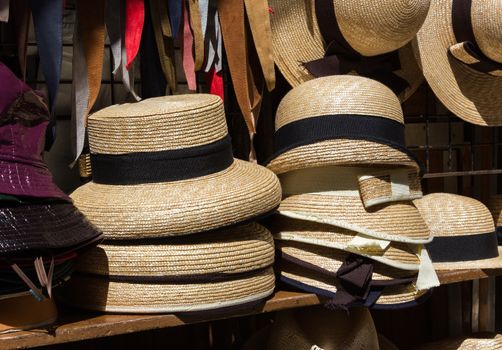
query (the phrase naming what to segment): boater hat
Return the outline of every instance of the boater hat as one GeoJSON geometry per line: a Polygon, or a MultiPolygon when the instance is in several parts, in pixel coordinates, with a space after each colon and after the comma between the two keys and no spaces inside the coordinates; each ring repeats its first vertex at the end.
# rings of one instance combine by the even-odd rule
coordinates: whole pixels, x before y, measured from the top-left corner
{"type": "Polygon", "coordinates": [[[472,198],[446,193],[433,193],[414,201],[424,220],[427,224],[434,238],[431,243],[427,244],[427,248],[436,270],[450,270],[475,268],[479,269],[502,268],[502,251],[497,244],[497,236],[490,211],[480,202],[472,198]]]}
{"type": "Polygon", "coordinates": [[[489,209],[493,216],[497,234],[497,237],[499,244],[502,244],[502,195],[498,194],[500,195],[495,195],[489,198],[487,205],[488,209],[489,209]]]}
{"type": "Polygon", "coordinates": [[[269,5],[272,11],[270,16],[272,32],[274,60],[281,72],[293,87],[316,77],[346,73],[357,74],[378,80],[392,88],[402,101],[411,96],[422,81],[422,73],[414,60],[411,45],[407,45],[415,35],[425,19],[431,0],[399,0],[371,1],[355,0],[351,1],[335,0],[270,0],[269,5]]]}
{"type": "Polygon", "coordinates": [[[145,313],[201,311],[233,307],[258,301],[270,295],[275,288],[275,279],[272,267],[274,260],[274,245],[270,232],[255,222],[200,234],[131,242],[114,241],[100,246],[81,259],[79,268],[81,272],[75,275],[63,290],[60,296],[65,302],[79,307],[110,312],[124,312],[145,313]]]}
{"type": "Polygon", "coordinates": [[[502,2],[495,0],[474,1],[470,0],[432,0],[428,16],[417,37],[414,47],[417,60],[421,66],[425,77],[435,94],[447,108],[465,121],[479,125],[498,126],[502,124],[502,2]]]}
{"type": "Polygon", "coordinates": [[[270,171],[260,166],[233,158],[222,102],[219,97],[207,94],[195,94],[160,97],[144,100],[139,103],[116,105],[101,110],[88,117],[88,129],[93,181],[79,188],[71,195],[77,207],[110,239],[123,239],[168,236],[193,233],[230,225],[267,213],[277,207],[281,198],[280,184],[276,176],[270,171]]]}
{"type": "Polygon", "coordinates": [[[331,165],[346,166],[393,168],[403,168],[419,169],[416,158],[406,147],[405,140],[403,114],[399,101],[390,89],[378,82],[367,78],[347,76],[332,76],[311,80],[291,90],[282,100],[276,114],[274,142],[274,154],[267,162],[267,167],[278,175],[293,170],[331,165]]]}

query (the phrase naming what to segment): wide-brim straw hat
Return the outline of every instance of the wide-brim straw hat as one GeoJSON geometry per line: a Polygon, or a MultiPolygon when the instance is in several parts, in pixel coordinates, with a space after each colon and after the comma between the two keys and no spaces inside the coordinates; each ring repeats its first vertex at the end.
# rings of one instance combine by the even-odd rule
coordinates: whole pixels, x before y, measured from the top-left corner
{"type": "Polygon", "coordinates": [[[489,198],[486,204],[491,213],[493,217],[497,233],[498,241],[499,239],[499,245],[502,241],[502,195],[498,194],[500,195],[495,195],[489,198]]]}
{"type": "Polygon", "coordinates": [[[234,307],[260,301],[273,293],[275,286],[275,276],[272,267],[244,275],[238,278],[224,281],[200,283],[173,283],[131,282],[113,281],[101,276],[81,275],[74,275],[60,292],[59,296],[63,302],[76,307],[100,311],[123,313],[154,313],[206,311],[234,307]]]}
{"type": "Polygon", "coordinates": [[[276,176],[268,170],[260,166],[232,158],[231,150],[222,101],[218,96],[204,94],[159,97],[145,100],[138,103],[111,106],[95,113],[89,117],[88,125],[93,181],[77,189],[71,196],[78,208],[110,239],[122,239],[169,236],[199,232],[227,226],[265,214],[277,207],[281,198],[280,184],[276,176]],[[128,159],[138,154],[147,159],[147,167],[152,166],[151,158],[159,154],[161,158],[167,157],[168,168],[162,163],[163,171],[156,170],[156,165],[148,172],[141,165],[144,159],[131,165],[132,171],[128,173],[110,166],[109,159],[121,169],[128,159]]]}
{"type": "Polygon", "coordinates": [[[416,206],[429,228],[434,239],[426,246],[436,270],[479,269],[502,268],[502,249],[497,244],[497,238],[493,221],[490,211],[480,202],[472,198],[446,193],[433,193],[414,201],[416,206]]]}
{"type": "Polygon", "coordinates": [[[8,299],[0,300],[0,330],[0,334],[37,328],[47,327],[56,322],[58,314],[56,305],[53,299],[49,299],[47,298],[42,301],[38,301],[30,295],[20,296],[8,299]]]}
{"type": "Polygon", "coordinates": [[[316,306],[312,307],[283,311],[277,313],[274,323],[262,329],[253,335],[246,343],[242,349],[247,350],[266,350],[277,349],[284,350],[323,349],[327,350],[340,349],[379,349],[379,337],[376,331],[370,312],[363,308],[350,310],[350,312],[329,310],[316,306]]]}
{"type": "Polygon", "coordinates": [[[441,340],[429,343],[413,348],[415,350],[432,350],[436,349],[453,350],[481,350],[502,349],[502,335],[498,334],[488,334],[484,333],[477,335],[479,337],[472,337],[468,338],[464,337],[460,338],[453,338],[441,340]]]}
{"type": "MultiPolygon", "coordinates": [[[[316,294],[328,298],[333,298],[338,290],[337,281],[331,276],[293,264],[282,262],[278,268],[278,274],[281,282],[300,290],[316,294]]],[[[425,300],[430,293],[426,290],[418,291],[414,282],[404,284],[391,285],[383,288],[383,290],[372,305],[366,305],[374,308],[391,309],[405,308],[417,305],[425,300]]]]}
{"type": "Polygon", "coordinates": [[[5,258],[9,258],[13,261],[29,257],[35,258],[41,256],[54,255],[97,244],[102,238],[102,233],[92,224],[86,218],[74,205],[65,202],[41,203],[18,203],[11,201],[1,202],[0,209],[1,218],[0,223],[0,254],[5,258]]]}
{"type": "Polygon", "coordinates": [[[369,258],[375,261],[395,268],[412,272],[418,272],[420,265],[419,253],[416,246],[405,243],[392,242],[384,247],[379,247],[376,243],[372,246],[361,247],[357,245],[358,236],[357,232],[341,228],[337,226],[309,221],[289,218],[278,214],[268,221],[267,225],[271,230],[276,241],[286,241],[297,242],[350,252],[369,258]]]}
{"type": "MultiPolygon", "coordinates": [[[[382,1],[371,3],[360,1],[347,2],[334,0],[333,5],[336,13],[328,13],[327,17],[332,17],[337,22],[329,27],[334,32],[337,23],[341,33],[347,44],[359,54],[365,56],[374,56],[398,50],[400,68],[393,72],[405,80],[409,86],[401,92],[399,97],[402,102],[413,94],[421,83],[423,78],[419,68],[414,60],[412,49],[408,43],[414,36],[425,19],[429,5],[429,0],[409,1],[382,1]]],[[[270,17],[272,33],[274,60],[279,69],[289,83],[294,87],[315,78],[302,64],[312,61],[322,59],[325,53],[326,43],[316,17],[315,1],[302,1],[270,0],[269,5],[272,10],[270,17]]]]}
{"type": "Polygon", "coordinates": [[[188,235],[159,239],[120,241],[108,241],[84,254],[79,260],[77,270],[81,272],[109,276],[154,276],[163,277],[190,276],[194,278],[210,274],[235,274],[264,268],[272,265],[274,261],[274,243],[271,233],[264,227],[256,223],[250,223],[233,227],[206,232],[202,234],[188,235]]]}
{"type": "Polygon", "coordinates": [[[406,147],[404,140],[404,123],[403,114],[399,101],[389,88],[376,81],[362,77],[345,75],[319,78],[304,83],[288,92],[280,103],[276,114],[274,144],[274,154],[266,163],[267,167],[277,174],[299,169],[334,165],[343,166],[394,168],[404,167],[419,170],[417,159],[406,147]]]}
{"type": "MultiPolygon", "coordinates": [[[[452,10],[453,6],[453,0],[432,0],[428,16],[418,34],[414,46],[416,58],[428,83],[437,97],[449,110],[465,121],[479,125],[488,126],[502,126],[502,74],[494,75],[477,70],[468,65],[481,61],[468,56],[464,58],[469,64],[456,59],[450,52],[454,47],[459,45],[454,31],[452,10]]],[[[502,6],[499,1],[473,1],[471,11],[466,17],[471,19],[474,36],[482,55],[486,55],[496,65],[500,65],[502,61],[501,51],[502,25],[500,15],[502,6]]],[[[469,23],[463,21],[461,30],[469,30],[469,23]]]]}

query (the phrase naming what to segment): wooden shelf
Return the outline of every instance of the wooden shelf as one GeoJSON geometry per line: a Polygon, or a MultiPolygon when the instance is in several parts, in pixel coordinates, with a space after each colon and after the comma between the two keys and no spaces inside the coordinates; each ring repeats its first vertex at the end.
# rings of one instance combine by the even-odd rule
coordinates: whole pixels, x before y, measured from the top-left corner
{"type": "MultiPolygon", "coordinates": [[[[70,310],[62,313],[58,322],[52,331],[42,330],[26,331],[0,335],[0,350],[5,350],[25,348],[71,342],[156,329],[172,327],[226,318],[269,312],[319,304],[320,300],[316,295],[312,294],[287,291],[278,291],[270,299],[263,303],[240,313],[222,314],[212,318],[197,316],[179,316],[170,314],[162,315],[119,315],[79,312],[70,310]]],[[[491,276],[502,275],[502,269],[498,270],[465,270],[440,273],[439,277],[442,284],[446,284],[484,278],[491,276]]]]}

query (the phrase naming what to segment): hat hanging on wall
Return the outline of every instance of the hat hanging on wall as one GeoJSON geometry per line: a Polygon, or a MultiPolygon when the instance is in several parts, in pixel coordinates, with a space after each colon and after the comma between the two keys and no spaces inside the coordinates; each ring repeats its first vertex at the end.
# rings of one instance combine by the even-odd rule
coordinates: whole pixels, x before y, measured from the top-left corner
{"type": "Polygon", "coordinates": [[[433,193],[414,201],[416,206],[429,228],[434,239],[426,246],[436,270],[479,269],[502,268],[502,250],[497,243],[497,237],[491,213],[481,202],[468,197],[444,193],[433,193]]]}
{"type": "Polygon", "coordinates": [[[414,47],[416,58],[422,69],[425,77],[435,94],[446,107],[460,118],[468,122],[485,126],[502,126],[502,2],[495,0],[476,1],[468,0],[432,0],[428,17],[418,34],[414,47]]]}
{"type": "Polygon", "coordinates": [[[369,2],[361,0],[352,1],[334,0],[312,0],[304,1],[270,0],[271,18],[274,59],[281,72],[293,87],[316,77],[339,74],[357,74],[381,81],[390,87],[402,101],[411,96],[421,83],[423,78],[419,68],[414,60],[411,46],[407,45],[415,35],[425,19],[431,0],[398,1],[390,0],[369,2]]]}
{"type": "Polygon", "coordinates": [[[500,195],[495,195],[489,198],[486,204],[492,215],[493,216],[497,234],[497,238],[500,246],[501,243],[502,245],[502,195],[498,194],[500,195]]]}
{"type": "Polygon", "coordinates": [[[498,349],[502,348],[502,335],[498,334],[490,334],[485,333],[469,338],[454,338],[442,340],[437,341],[429,343],[413,348],[413,350],[432,350],[436,349],[453,350],[483,350],[498,349]]]}
{"type": "Polygon", "coordinates": [[[123,239],[179,235],[209,230],[237,223],[268,213],[277,207],[281,198],[281,191],[278,179],[272,172],[260,166],[233,158],[222,101],[219,97],[207,94],[168,96],[149,99],[137,103],[110,106],[91,115],[88,121],[88,128],[93,180],[74,191],[71,196],[78,208],[111,239],[123,239]]]}

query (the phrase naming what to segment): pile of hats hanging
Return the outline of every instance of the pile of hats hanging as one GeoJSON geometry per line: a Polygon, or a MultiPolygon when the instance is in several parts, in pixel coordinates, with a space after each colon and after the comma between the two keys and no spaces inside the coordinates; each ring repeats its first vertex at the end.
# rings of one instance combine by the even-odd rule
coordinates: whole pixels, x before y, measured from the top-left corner
{"type": "Polygon", "coordinates": [[[330,298],[329,303],[336,307],[346,307],[356,305],[390,307],[411,306],[421,301],[428,295],[427,290],[439,283],[424,245],[432,240],[429,229],[411,200],[422,197],[418,162],[405,146],[403,117],[399,100],[391,90],[375,80],[347,75],[313,79],[300,85],[289,92],[280,103],[276,117],[275,152],[267,166],[280,177],[284,197],[278,210],[280,215],[269,221],[281,260],[278,266],[281,281],[296,288],[330,298]]]}
{"type": "Polygon", "coordinates": [[[15,76],[7,67],[0,63],[0,155],[0,333],[16,330],[44,326],[52,323],[56,320],[57,312],[52,296],[52,289],[60,285],[70,278],[74,268],[76,258],[82,251],[99,243],[103,236],[74,206],[69,197],[60,190],[53,182],[52,176],[43,160],[45,133],[49,120],[49,112],[46,104],[40,93],[33,90],[15,76]]]}
{"type": "Polygon", "coordinates": [[[113,312],[135,312],[140,313],[201,311],[234,308],[258,302],[271,294],[275,287],[273,238],[268,230],[254,221],[276,209],[282,199],[278,178],[266,168],[233,158],[222,100],[215,95],[197,94],[158,97],[131,104],[114,105],[94,113],[87,119],[93,180],[70,194],[76,205],[105,234],[105,241],[80,259],[76,274],[60,295],[63,302],[84,308],[113,312]]]}

